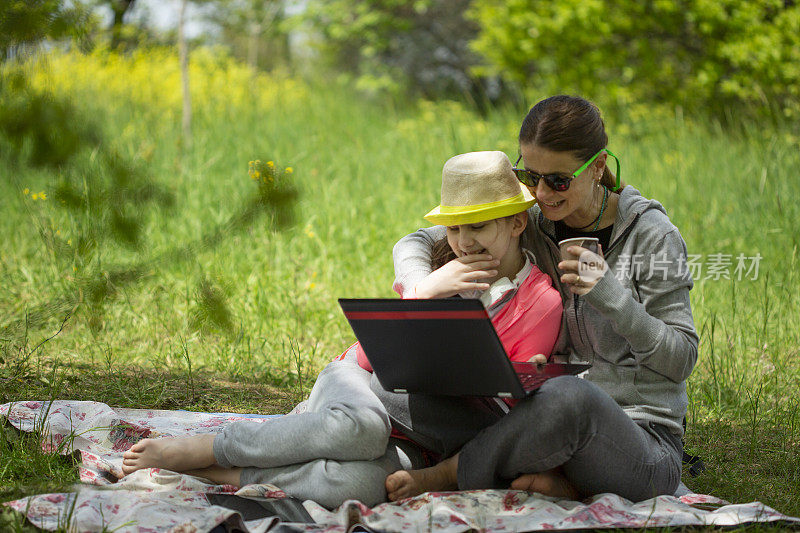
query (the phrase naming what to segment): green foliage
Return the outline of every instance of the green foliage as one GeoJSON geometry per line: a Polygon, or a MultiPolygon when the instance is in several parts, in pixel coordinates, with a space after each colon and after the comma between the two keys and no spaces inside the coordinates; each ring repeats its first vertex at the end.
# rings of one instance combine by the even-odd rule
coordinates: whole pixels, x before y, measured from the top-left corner
{"type": "MultiPolygon", "coordinates": [[[[0,331],[4,337],[17,337],[81,308],[91,331],[96,333],[103,328],[105,306],[126,288],[137,284],[160,269],[191,259],[197,254],[219,244],[223,239],[253,223],[261,213],[270,213],[270,227],[283,228],[292,223],[297,193],[290,179],[292,169],[279,170],[270,160],[269,180],[259,180],[255,191],[227,221],[214,225],[199,239],[185,243],[174,242],[168,251],[153,255],[145,234],[148,223],[159,210],[171,211],[176,203],[173,192],[153,180],[142,161],[120,153],[102,132],[103,128],[66,98],[35,88],[30,82],[30,64],[2,65],[0,84],[0,147],[5,157],[4,163],[16,171],[3,173],[14,189],[22,192],[29,207],[31,219],[39,227],[39,237],[57,268],[71,267],[73,276],[68,282],[61,281],[59,294],[6,323],[0,331]],[[40,170],[47,176],[47,191],[33,192],[19,184],[17,175],[29,168],[40,170]],[[120,247],[137,253],[138,257],[116,264],[105,264],[120,247]],[[64,220],[70,220],[70,237],[64,236],[56,224],[64,220]],[[54,208],[45,213],[34,208],[35,203],[48,200],[54,208]]],[[[196,315],[193,321],[199,328],[208,323],[227,332],[233,328],[222,295],[201,282],[196,315]]]]}
{"type": "Polygon", "coordinates": [[[0,69],[0,135],[12,153],[21,158],[28,164],[56,168],[64,164],[78,152],[82,145],[97,142],[97,137],[91,128],[77,120],[74,109],[66,102],[48,93],[37,90],[29,86],[25,72],[22,68],[7,67],[0,69]]]}
{"type": "Polygon", "coordinates": [[[482,81],[469,71],[477,58],[469,48],[469,41],[477,35],[477,26],[462,16],[470,0],[419,0],[412,2],[401,0],[328,0],[309,3],[305,18],[322,37],[319,47],[331,66],[338,72],[344,71],[355,77],[358,88],[368,91],[410,92],[430,97],[461,95],[480,92],[482,81]]]}
{"type": "Polygon", "coordinates": [[[782,0],[699,0],[640,2],[633,0],[568,0],[564,1],[504,0],[474,0],[468,16],[480,25],[480,34],[473,44],[489,65],[480,72],[499,73],[512,79],[527,90],[545,94],[575,92],[608,104],[628,105],[633,102],[666,103],[695,111],[708,110],[720,115],[752,107],[761,107],[793,117],[800,117],[800,5],[782,0]]]}
{"type": "MultiPolygon", "coordinates": [[[[105,142],[99,127],[93,120],[86,118],[70,101],[33,87],[28,82],[28,72],[24,65],[5,65],[0,86],[0,147],[4,148],[8,163],[19,170],[28,166],[40,169],[49,176],[50,200],[57,210],[72,213],[76,222],[71,240],[67,239],[54,229],[53,217],[33,215],[39,226],[40,237],[59,265],[71,264],[75,272],[87,272],[69,295],[60,297],[16,322],[9,332],[14,334],[31,325],[39,326],[85,300],[91,310],[89,323],[96,323],[104,301],[113,295],[115,282],[137,276],[134,271],[112,273],[90,266],[102,260],[102,252],[110,246],[119,245],[134,248],[142,246],[142,230],[148,207],[169,207],[173,201],[171,193],[156,184],[131,161],[117,153],[105,142]]],[[[30,196],[31,201],[47,200],[48,194],[41,192],[30,196]]],[[[6,173],[7,179],[15,183],[15,173],[6,173]]]]}
{"type": "Polygon", "coordinates": [[[64,2],[60,0],[7,0],[0,3],[0,53],[4,59],[11,56],[16,47],[38,43],[47,38],[56,40],[64,38],[84,39],[93,21],[90,10],[81,2],[64,2]]]}
{"type": "Polygon", "coordinates": [[[195,295],[195,305],[191,312],[191,318],[190,323],[192,328],[198,330],[220,330],[224,332],[229,332],[233,330],[233,323],[224,288],[204,277],[200,282],[195,295]]]}
{"type": "Polygon", "coordinates": [[[292,26],[285,12],[286,3],[282,0],[213,0],[212,4],[213,8],[206,17],[208,22],[220,28],[219,42],[231,51],[232,56],[246,63],[252,68],[267,70],[288,66],[290,61],[289,32],[292,26]]]}

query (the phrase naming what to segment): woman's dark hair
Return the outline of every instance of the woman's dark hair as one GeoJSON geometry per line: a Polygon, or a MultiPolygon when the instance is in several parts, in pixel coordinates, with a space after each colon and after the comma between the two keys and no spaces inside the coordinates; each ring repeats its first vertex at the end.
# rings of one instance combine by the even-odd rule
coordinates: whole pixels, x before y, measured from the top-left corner
{"type": "MultiPolygon", "coordinates": [[[[607,146],[608,138],[599,109],[591,102],[576,96],[558,95],[541,100],[529,112],[523,121],[519,136],[519,145],[532,144],[548,150],[560,152],[567,151],[574,152],[577,159],[587,161],[596,153],[607,146]]],[[[606,165],[600,182],[611,190],[615,187],[616,178],[606,165]]],[[[620,189],[626,184],[622,183],[620,189]]]]}

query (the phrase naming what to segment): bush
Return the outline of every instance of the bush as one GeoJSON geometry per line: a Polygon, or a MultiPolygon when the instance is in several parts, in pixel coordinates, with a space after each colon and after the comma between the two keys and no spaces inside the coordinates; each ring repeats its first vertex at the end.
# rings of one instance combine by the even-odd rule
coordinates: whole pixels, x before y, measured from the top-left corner
{"type": "Polygon", "coordinates": [[[605,103],[624,106],[636,101],[661,102],[693,111],[704,110],[723,116],[742,109],[765,109],[791,119],[800,116],[800,9],[794,2],[779,0],[698,0],[639,2],[635,0],[567,0],[561,1],[507,0],[475,0],[468,14],[481,28],[473,46],[489,63],[480,72],[503,74],[526,88],[547,93],[576,92],[605,103]]]}

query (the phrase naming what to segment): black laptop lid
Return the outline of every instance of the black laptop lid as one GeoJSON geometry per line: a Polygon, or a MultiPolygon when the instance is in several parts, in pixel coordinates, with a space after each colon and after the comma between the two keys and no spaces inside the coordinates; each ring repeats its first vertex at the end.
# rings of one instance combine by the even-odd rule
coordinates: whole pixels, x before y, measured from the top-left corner
{"type": "Polygon", "coordinates": [[[452,298],[427,300],[373,299],[339,299],[340,304],[382,386],[389,391],[441,394],[446,395],[510,396],[519,398],[525,395],[492,324],[481,302],[475,299],[452,298]]]}

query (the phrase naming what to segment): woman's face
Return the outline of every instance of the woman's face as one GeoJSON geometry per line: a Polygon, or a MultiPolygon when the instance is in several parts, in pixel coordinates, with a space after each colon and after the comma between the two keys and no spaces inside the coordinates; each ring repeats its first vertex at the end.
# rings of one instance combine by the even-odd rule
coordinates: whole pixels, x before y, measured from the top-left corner
{"type": "MultiPolygon", "coordinates": [[[[572,227],[582,227],[590,223],[597,215],[597,207],[593,205],[595,180],[601,176],[605,162],[605,154],[601,154],[588,168],[571,181],[568,190],[560,192],[551,189],[544,180],[540,180],[536,188],[528,187],[537,199],[544,217],[554,221],[560,220],[572,227]]],[[[559,152],[546,149],[533,144],[525,144],[520,146],[524,168],[542,175],[555,174],[570,176],[586,162],[575,158],[574,153],[569,151],[559,152]]]]}

